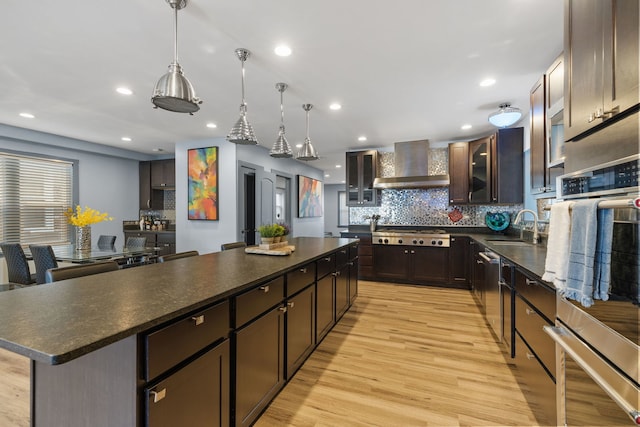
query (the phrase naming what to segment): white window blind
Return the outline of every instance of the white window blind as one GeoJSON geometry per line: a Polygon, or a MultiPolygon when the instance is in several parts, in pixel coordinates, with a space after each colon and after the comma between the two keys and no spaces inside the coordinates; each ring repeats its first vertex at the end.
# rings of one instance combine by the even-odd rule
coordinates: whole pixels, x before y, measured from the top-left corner
{"type": "Polygon", "coordinates": [[[67,224],[64,213],[68,207],[72,205],[73,163],[59,160],[24,156],[0,152],[0,242],[18,242],[24,245],[34,243],[65,244],[70,242],[70,228],[67,224]]]}

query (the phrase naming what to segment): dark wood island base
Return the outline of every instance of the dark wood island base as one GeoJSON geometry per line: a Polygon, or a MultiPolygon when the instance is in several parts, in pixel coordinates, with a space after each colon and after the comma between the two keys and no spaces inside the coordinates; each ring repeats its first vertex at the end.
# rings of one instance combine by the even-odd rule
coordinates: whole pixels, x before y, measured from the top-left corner
{"type": "Polygon", "coordinates": [[[357,239],[295,238],[296,251],[286,258],[247,254],[239,249],[124,270],[0,294],[0,312],[5,321],[0,326],[0,346],[31,358],[31,421],[33,426],[102,426],[251,425],[351,305],[357,295],[357,239]]]}

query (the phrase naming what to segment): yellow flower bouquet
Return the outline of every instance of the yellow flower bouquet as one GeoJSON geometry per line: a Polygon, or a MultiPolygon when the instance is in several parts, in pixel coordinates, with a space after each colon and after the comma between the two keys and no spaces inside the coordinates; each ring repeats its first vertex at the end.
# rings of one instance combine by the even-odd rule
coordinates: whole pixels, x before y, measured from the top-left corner
{"type": "Polygon", "coordinates": [[[80,205],[77,205],[75,209],[69,207],[65,215],[69,224],[80,227],[84,227],[86,226],[104,221],[111,221],[113,218],[108,215],[108,213],[102,213],[98,211],[85,206],[83,211],[80,205]]]}

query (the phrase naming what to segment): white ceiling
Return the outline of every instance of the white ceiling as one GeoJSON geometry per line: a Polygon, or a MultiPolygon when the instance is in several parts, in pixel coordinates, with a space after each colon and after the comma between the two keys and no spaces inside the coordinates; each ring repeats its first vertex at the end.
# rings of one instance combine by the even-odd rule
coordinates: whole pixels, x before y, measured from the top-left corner
{"type": "Polygon", "coordinates": [[[239,115],[241,65],[233,50],[242,46],[253,53],[245,65],[248,117],[264,150],[272,146],[277,136],[280,114],[277,81],[290,84],[284,95],[286,134],[291,145],[305,140],[305,114],[300,104],[312,103],[309,134],[322,159],[309,163],[330,175],[324,182],[335,183],[344,179],[344,171],[334,167],[344,163],[345,150],[388,147],[398,141],[426,139],[436,142],[470,139],[493,131],[486,118],[500,103],[509,102],[522,109],[527,120],[529,89],[562,50],[563,2],[556,0],[192,0],[178,14],[179,62],[203,103],[195,116],[153,109],[150,100],[153,87],[173,59],[173,12],[165,0],[47,1],[3,0],[0,18],[0,123],[152,154],[155,147],[171,153],[176,142],[225,137],[239,115]],[[293,49],[291,57],[277,57],[272,51],[281,42],[293,49]],[[127,98],[114,92],[117,86],[129,86],[135,93],[127,98]],[[497,83],[491,87],[479,87],[479,82],[491,76],[497,83]],[[328,107],[333,102],[342,103],[342,110],[332,111],[328,107]],[[33,113],[34,119],[19,117],[20,112],[33,113]],[[216,130],[204,127],[209,121],[218,124],[216,130]],[[467,123],[474,127],[465,131],[459,127],[467,123]],[[132,142],[121,142],[122,136],[132,137],[132,142]],[[356,140],[361,135],[368,137],[366,143],[356,140]]]}

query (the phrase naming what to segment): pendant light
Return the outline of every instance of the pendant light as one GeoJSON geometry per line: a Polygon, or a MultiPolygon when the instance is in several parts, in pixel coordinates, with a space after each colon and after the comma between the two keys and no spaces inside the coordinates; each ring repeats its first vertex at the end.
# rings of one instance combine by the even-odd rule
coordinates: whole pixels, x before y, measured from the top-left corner
{"type": "Polygon", "coordinates": [[[493,113],[488,116],[488,121],[495,126],[501,128],[510,126],[517,122],[522,117],[522,113],[520,109],[513,107],[512,108],[510,103],[504,103],[499,105],[499,111],[493,113]]]}
{"type": "Polygon", "coordinates": [[[303,104],[302,107],[306,112],[306,137],[303,146],[297,154],[295,159],[306,161],[316,160],[319,158],[317,153],[314,147],[312,146],[309,135],[309,112],[313,106],[312,104],[303,104]]]}
{"type": "Polygon", "coordinates": [[[275,87],[280,93],[280,99],[281,121],[279,128],[279,132],[278,137],[271,150],[270,151],[270,156],[278,158],[292,158],[292,150],[285,136],[284,114],[283,101],[283,92],[287,89],[288,85],[285,83],[277,83],[275,87]]]}
{"type": "Polygon", "coordinates": [[[169,111],[192,114],[200,109],[199,105],[203,102],[195,96],[193,87],[184,75],[181,67],[178,62],[177,20],[177,11],[187,6],[187,0],[166,0],[174,11],[174,60],[169,66],[169,71],[159,79],[155,87],[153,93],[152,102],[155,106],[169,111]]]}
{"type": "Polygon", "coordinates": [[[242,65],[242,102],[240,106],[240,117],[227,136],[227,140],[233,143],[245,145],[257,145],[258,143],[252,127],[248,122],[246,116],[247,106],[245,100],[245,81],[244,83],[245,74],[244,63],[250,55],[250,53],[247,49],[239,48],[234,51],[240,60],[242,65]]]}

